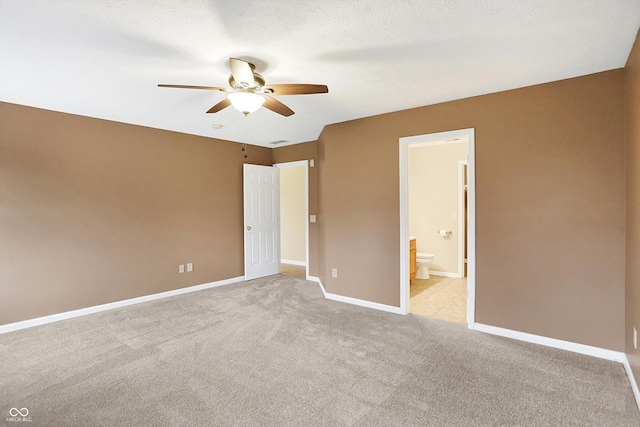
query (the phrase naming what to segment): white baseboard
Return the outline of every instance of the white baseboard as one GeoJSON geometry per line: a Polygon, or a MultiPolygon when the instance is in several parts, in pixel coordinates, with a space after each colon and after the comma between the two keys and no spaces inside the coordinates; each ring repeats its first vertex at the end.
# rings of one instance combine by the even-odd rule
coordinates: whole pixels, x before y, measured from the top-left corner
{"type": "Polygon", "coordinates": [[[286,264],[301,266],[307,266],[307,262],[301,261],[289,260],[285,259],[281,259],[281,263],[286,264]]]}
{"type": "Polygon", "coordinates": [[[560,349],[604,359],[622,363],[624,359],[625,353],[591,346],[552,338],[526,333],[478,323],[474,323],[474,330],[486,333],[510,338],[522,341],[529,342],[546,346],[560,349]]]}
{"type": "Polygon", "coordinates": [[[459,274],[455,273],[439,271],[434,271],[430,269],[429,272],[430,275],[442,276],[447,277],[456,278],[460,278],[461,276],[459,274]]]}
{"type": "Polygon", "coordinates": [[[550,338],[542,336],[511,330],[478,323],[474,323],[473,327],[469,324],[469,328],[482,332],[546,346],[560,349],[616,362],[622,363],[627,374],[639,411],[640,409],[640,392],[627,357],[625,353],[577,343],[550,338]]]}
{"type": "Polygon", "coordinates": [[[27,320],[3,325],[0,325],[0,334],[2,334],[18,330],[60,321],[112,309],[131,305],[155,300],[216,287],[244,281],[244,276],[224,280],[158,293],[100,305],[55,314],[27,320]]]}
{"type": "Polygon", "coordinates": [[[638,406],[639,411],[640,409],[640,391],[638,387],[638,383],[637,383],[632,371],[628,358],[626,354],[624,354],[623,363],[626,371],[635,397],[636,403],[638,406]]]}
{"type": "Polygon", "coordinates": [[[319,284],[325,298],[327,299],[350,304],[392,313],[399,314],[406,314],[398,307],[388,305],[350,297],[340,295],[327,292],[326,291],[321,281],[318,277],[313,276],[309,276],[307,280],[313,281],[319,284]]]}

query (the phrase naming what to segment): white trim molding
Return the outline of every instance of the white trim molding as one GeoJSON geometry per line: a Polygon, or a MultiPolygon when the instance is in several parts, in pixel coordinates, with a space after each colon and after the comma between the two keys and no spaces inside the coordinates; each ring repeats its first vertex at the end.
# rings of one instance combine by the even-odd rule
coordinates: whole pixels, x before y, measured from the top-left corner
{"type": "Polygon", "coordinates": [[[627,355],[625,353],[582,344],[551,338],[497,327],[478,323],[475,323],[471,329],[481,332],[504,337],[564,350],[586,355],[623,364],[625,370],[633,392],[638,409],[640,410],[640,392],[638,385],[632,371],[627,355]]]}
{"type": "Polygon", "coordinates": [[[430,269],[429,272],[430,275],[442,276],[444,277],[459,278],[463,277],[460,274],[452,272],[436,271],[430,269]]]}
{"type": "Polygon", "coordinates": [[[323,293],[324,294],[326,293],[323,285],[319,277],[315,276],[307,275],[306,280],[318,283],[320,286],[323,293]]]}
{"type": "Polygon", "coordinates": [[[340,295],[327,292],[324,287],[319,277],[312,276],[308,276],[307,280],[316,282],[318,283],[323,294],[326,299],[332,300],[345,303],[392,313],[399,314],[405,314],[400,307],[397,307],[388,305],[355,298],[340,295]]]}
{"type": "Polygon", "coordinates": [[[468,167],[468,160],[458,161],[458,242],[458,277],[461,278],[465,276],[465,263],[466,239],[467,235],[466,231],[466,227],[468,219],[466,213],[468,203],[467,198],[467,185],[465,182],[465,167],[468,167]]]}
{"type": "Polygon", "coordinates": [[[475,323],[474,330],[485,333],[514,339],[573,352],[612,361],[623,363],[625,353],[601,348],[572,342],[537,335],[483,324],[479,323],[475,323]]]}
{"type": "Polygon", "coordinates": [[[103,304],[41,317],[13,323],[0,325],[0,334],[28,328],[95,313],[155,300],[216,287],[244,281],[244,276],[232,278],[223,280],[159,293],[103,304]]]}
{"type": "Polygon", "coordinates": [[[630,382],[633,393],[639,410],[640,410],[640,391],[638,387],[638,384],[633,374],[627,355],[623,353],[623,364],[630,382]]]}
{"type": "Polygon", "coordinates": [[[281,259],[281,263],[286,264],[300,266],[307,266],[307,262],[302,261],[290,260],[285,259],[281,259]]]}

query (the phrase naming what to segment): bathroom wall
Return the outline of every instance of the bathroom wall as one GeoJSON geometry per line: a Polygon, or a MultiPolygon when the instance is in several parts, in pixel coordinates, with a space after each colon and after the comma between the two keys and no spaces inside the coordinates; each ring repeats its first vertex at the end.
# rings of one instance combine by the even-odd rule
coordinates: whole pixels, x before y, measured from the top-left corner
{"type": "Polygon", "coordinates": [[[459,162],[467,159],[467,142],[460,142],[425,146],[410,146],[408,154],[409,234],[417,237],[417,252],[428,252],[435,255],[433,263],[429,268],[433,273],[442,272],[453,274],[463,274],[458,269],[458,262],[460,255],[458,214],[459,208],[459,162]],[[449,230],[453,233],[446,238],[438,235],[437,231],[442,229],[449,230]]]}
{"type": "Polygon", "coordinates": [[[280,168],[280,219],[281,227],[281,260],[307,263],[306,256],[306,224],[305,201],[305,166],[296,166],[294,167],[284,167],[280,168]]]}

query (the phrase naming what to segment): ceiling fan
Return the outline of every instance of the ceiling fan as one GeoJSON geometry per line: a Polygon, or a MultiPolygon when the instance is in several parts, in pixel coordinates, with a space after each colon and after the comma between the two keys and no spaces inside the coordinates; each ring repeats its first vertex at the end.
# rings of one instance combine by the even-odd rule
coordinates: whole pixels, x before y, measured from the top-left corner
{"type": "Polygon", "coordinates": [[[231,88],[226,88],[206,86],[158,84],[158,87],[181,88],[220,91],[229,93],[226,98],[209,109],[206,113],[216,113],[227,107],[232,105],[245,116],[258,110],[261,106],[286,117],[293,115],[294,111],[270,95],[290,95],[307,94],[328,93],[327,85],[309,84],[279,84],[265,85],[265,79],[255,71],[255,65],[241,59],[229,58],[231,72],[228,81],[231,88]]]}

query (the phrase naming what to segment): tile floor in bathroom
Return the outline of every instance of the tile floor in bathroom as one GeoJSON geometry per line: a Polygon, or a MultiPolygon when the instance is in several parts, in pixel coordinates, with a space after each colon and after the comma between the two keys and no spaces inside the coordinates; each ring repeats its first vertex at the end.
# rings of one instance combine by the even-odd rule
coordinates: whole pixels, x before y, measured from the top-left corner
{"type": "Polygon", "coordinates": [[[429,279],[412,279],[410,289],[410,312],[414,314],[425,316],[458,323],[466,324],[467,304],[467,278],[453,278],[435,275],[431,274],[429,279]]]}

